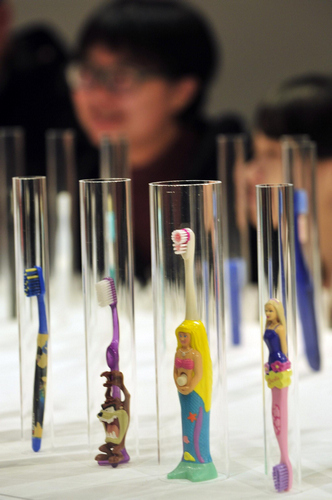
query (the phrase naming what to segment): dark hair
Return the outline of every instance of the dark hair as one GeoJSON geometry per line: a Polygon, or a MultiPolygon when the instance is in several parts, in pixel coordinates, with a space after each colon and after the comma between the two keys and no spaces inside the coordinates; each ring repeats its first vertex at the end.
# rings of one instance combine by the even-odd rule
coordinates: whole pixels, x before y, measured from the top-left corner
{"type": "Polygon", "coordinates": [[[198,78],[201,86],[200,90],[195,100],[185,112],[182,118],[191,116],[197,112],[202,104],[206,93],[206,88],[214,73],[217,62],[217,50],[209,26],[199,13],[180,1],[172,0],[113,0],[105,4],[94,13],[83,28],[78,41],[78,58],[84,58],[88,49],[94,44],[101,44],[112,50],[120,51],[133,61],[158,71],[166,77],[175,79],[190,75],[198,78]]]}
{"type": "Polygon", "coordinates": [[[277,139],[285,134],[290,135],[307,134],[317,145],[317,154],[320,159],[332,157],[332,76],[319,74],[308,74],[285,81],[264,100],[258,106],[255,118],[255,127],[269,137],[277,139]]]}

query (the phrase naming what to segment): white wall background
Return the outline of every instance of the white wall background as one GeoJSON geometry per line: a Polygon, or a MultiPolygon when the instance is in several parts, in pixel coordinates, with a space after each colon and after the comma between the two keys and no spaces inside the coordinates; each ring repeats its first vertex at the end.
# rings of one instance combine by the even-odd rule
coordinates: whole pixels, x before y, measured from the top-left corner
{"type": "MultiPolygon", "coordinates": [[[[255,105],[268,89],[288,77],[310,71],[332,72],[332,0],[186,0],[201,10],[209,20],[215,33],[222,44],[223,50],[223,68],[218,74],[212,87],[207,109],[210,114],[219,114],[225,111],[238,111],[250,122],[255,105]]],[[[86,17],[103,0],[12,0],[15,11],[15,26],[21,26],[31,22],[47,22],[52,24],[70,43],[74,41],[78,28],[86,17]]]]}

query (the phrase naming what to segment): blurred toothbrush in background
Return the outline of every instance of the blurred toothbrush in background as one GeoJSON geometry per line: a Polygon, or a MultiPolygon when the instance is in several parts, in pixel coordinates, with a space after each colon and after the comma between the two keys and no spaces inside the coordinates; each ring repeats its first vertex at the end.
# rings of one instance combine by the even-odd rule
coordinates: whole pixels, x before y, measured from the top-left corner
{"type": "Polygon", "coordinates": [[[304,219],[308,213],[308,203],[306,190],[301,189],[294,189],[294,230],[295,250],[297,303],[305,347],[305,351],[309,364],[313,370],[318,371],[321,365],[318,330],[315,306],[313,280],[303,254],[302,244],[308,237],[306,229],[306,220],[304,219]]]}

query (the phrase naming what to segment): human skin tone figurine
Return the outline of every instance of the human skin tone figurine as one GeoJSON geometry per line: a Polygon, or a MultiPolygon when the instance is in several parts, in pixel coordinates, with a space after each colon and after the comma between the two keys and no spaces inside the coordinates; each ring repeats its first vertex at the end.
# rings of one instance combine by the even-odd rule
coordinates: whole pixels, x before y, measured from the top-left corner
{"type": "Polygon", "coordinates": [[[266,376],[265,377],[269,387],[272,391],[272,416],[274,429],[281,455],[280,463],[273,468],[273,477],[276,490],[280,492],[286,490],[290,490],[292,485],[292,466],[289,459],[288,452],[288,387],[291,382],[291,364],[287,357],[288,353],[286,334],[286,325],[283,306],[277,299],[270,299],[265,305],[266,323],[264,335],[264,340],[269,350],[269,357],[268,361],[265,365],[266,376]]]}
{"type": "Polygon", "coordinates": [[[174,380],[177,388],[180,393],[186,395],[192,392],[201,379],[203,374],[202,359],[201,354],[196,350],[191,347],[191,334],[184,332],[179,332],[178,337],[181,347],[176,351],[174,365],[174,380]]]}
{"type": "Polygon", "coordinates": [[[281,323],[277,313],[276,308],[272,305],[270,301],[265,305],[266,323],[266,327],[274,330],[278,334],[281,346],[282,352],[287,356],[288,351],[287,348],[286,336],[285,327],[281,323]]]}

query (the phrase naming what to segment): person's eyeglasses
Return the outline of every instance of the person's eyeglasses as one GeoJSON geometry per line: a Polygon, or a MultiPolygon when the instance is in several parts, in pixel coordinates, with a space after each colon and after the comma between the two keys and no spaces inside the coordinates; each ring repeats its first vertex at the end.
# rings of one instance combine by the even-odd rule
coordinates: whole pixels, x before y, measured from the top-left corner
{"type": "Polygon", "coordinates": [[[66,69],[66,78],[69,86],[72,90],[80,88],[90,89],[100,85],[110,91],[117,92],[127,92],[132,90],[140,83],[151,77],[156,75],[156,72],[132,66],[121,66],[110,68],[104,68],[93,66],[92,64],[79,62],[75,62],[68,65],[66,69]]]}

